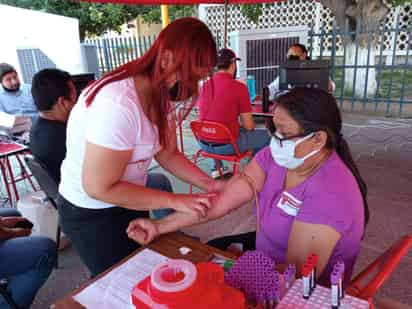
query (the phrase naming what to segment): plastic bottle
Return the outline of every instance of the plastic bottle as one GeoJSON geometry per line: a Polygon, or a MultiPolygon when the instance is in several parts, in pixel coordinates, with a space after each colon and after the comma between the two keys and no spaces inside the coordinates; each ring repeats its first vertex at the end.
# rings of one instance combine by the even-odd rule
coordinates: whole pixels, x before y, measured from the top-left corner
{"type": "Polygon", "coordinates": [[[252,75],[248,75],[247,78],[247,87],[249,92],[250,100],[253,101],[255,100],[256,96],[256,81],[254,76],[252,75]]]}

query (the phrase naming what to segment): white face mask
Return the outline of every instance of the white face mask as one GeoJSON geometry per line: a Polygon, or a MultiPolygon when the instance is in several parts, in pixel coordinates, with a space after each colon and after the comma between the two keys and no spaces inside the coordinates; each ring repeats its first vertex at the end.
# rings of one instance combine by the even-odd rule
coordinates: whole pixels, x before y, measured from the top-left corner
{"type": "MultiPolygon", "coordinates": [[[[271,153],[274,160],[277,164],[288,169],[295,169],[302,165],[306,159],[314,155],[320,151],[320,149],[315,150],[311,152],[305,156],[301,158],[295,158],[295,149],[297,145],[310,138],[315,134],[310,132],[310,134],[296,141],[289,140],[279,141],[276,137],[272,137],[270,145],[271,153]]],[[[275,133],[278,138],[282,139],[283,137],[281,134],[275,133]]]]}

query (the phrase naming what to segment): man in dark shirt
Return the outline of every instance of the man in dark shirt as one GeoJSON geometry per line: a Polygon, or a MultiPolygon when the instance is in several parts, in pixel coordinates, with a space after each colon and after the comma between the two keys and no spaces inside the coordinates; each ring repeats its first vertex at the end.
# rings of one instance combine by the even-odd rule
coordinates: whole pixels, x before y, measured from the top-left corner
{"type": "Polygon", "coordinates": [[[32,95],[36,106],[39,111],[39,116],[32,126],[30,133],[30,149],[32,153],[47,169],[51,177],[55,180],[57,184],[60,183],[60,167],[66,155],[66,126],[68,118],[72,108],[75,104],[77,95],[75,86],[72,81],[69,73],[58,69],[45,69],[35,74],[32,81],[32,95]]]}

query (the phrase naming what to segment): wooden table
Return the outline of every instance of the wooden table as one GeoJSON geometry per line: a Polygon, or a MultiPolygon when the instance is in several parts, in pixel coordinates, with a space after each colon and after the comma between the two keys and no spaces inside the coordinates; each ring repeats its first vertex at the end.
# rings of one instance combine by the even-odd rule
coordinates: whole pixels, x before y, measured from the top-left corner
{"type": "Polygon", "coordinates": [[[172,233],[160,237],[149,245],[140,249],[95,278],[86,282],[80,287],[56,302],[53,306],[56,309],[64,309],[85,308],[73,299],[73,296],[81,291],[113,269],[120,265],[145,248],[149,248],[170,258],[183,258],[195,262],[208,261],[213,253],[217,253],[229,258],[235,259],[236,257],[228,252],[225,252],[209,246],[202,243],[181,233],[172,233]],[[190,253],[184,256],[179,253],[179,248],[183,246],[193,249],[190,253]]]}

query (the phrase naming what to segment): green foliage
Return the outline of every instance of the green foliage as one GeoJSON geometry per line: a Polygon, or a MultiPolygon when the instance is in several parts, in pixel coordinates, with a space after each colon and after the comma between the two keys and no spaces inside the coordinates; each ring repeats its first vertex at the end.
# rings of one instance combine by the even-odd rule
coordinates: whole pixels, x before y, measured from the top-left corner
{"type": "MultiPolygon", "coordinates": [[[[240,5],[242,14],[251,21],[255,23],[258,23],[259,19],[263,12],[264,6],[264,4],[255,4],[251,5],[240,5]]],[[[412,0],[389,0],[393,5],[397,6],[402,5],[408,3],[412,3],[412,0]]]]}
{"type": "Polygon", "coordinates": [[[263,4],[256,4],[252,5],[240,5],[241,11],[243,15],[251,21],[255,23],[258,23],[259,19],[263,12],[263,8],[264,8],[263,4]]]}
{"type": "Polygon", "coordinates": [[[412,1],[412,0],[391,0],[391,4],[392,3],[396,6],[403,5],[401,4],[411,3],[412,1]]]}
{"type": "Polygon", "coordinates": [[[41,11],[79,19],[80,37],[82,41],[86,35],[99,35],[109,29],[119,31],[121,25],[135,18],[139,15],[148,14],[154,7],[146,6],[129,5],[107,4],[101,4],[84,2],[80,2],[56,0],[0,0],[0,4],[4,4],[23,8],[41,11]]]}
{"type": "MultiPolygon", "coordinates": [[[[179,18],[186,17],[194,16],[196,10],[196,6],[192,5],[169,5],[168,7],[169,11],[169,15],[170,21],[172,21],[179,18]]],[[[151,9],[148,13],[142,16],[144,21],[150,24],[155,23],[160,23],[161,21],[161,11],[160,6],[155,6],[151,8],[151,9]]]]}

